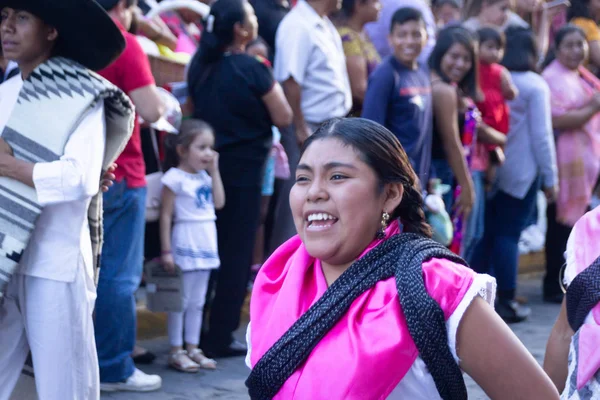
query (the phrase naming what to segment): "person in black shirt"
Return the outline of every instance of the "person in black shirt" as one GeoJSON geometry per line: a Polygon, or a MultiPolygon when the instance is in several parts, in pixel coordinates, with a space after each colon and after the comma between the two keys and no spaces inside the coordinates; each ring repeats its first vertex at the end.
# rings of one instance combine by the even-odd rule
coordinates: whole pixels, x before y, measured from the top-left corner
{"type": "Polygon", "coordinates": [[[263,172],[272,143],[272,125],[284,128],[291,123],[292,113],[280,86],[274,79],[266,60],[245,54],[246,45],[257,37],[257,19],[251,5],[245,0],[219,0],[212,5],[210,15],[204,20],[204,29],[199,48],[190,65],[188,80],[190,95],[193,106],[193,117],[208,122],[216,132],[215,149],[219,154],[219,164],[227,200],[225,207],[217,213],[218,243],[221,265],[214,280],[215,292],[210,309],[209,331],[201,344],[207,356],[213,358],[242,355],[247,351],[246,346],[234,340],[232,334],[238,327],[250,272],[255,236],[259,221],[263,172]]]}

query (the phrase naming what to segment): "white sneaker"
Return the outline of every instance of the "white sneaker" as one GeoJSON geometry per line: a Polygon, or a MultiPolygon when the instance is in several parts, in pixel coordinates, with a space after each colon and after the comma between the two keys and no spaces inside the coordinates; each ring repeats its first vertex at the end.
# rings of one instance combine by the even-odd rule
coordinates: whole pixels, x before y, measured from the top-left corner
{"type": "Polygon", "coordinates": [[[147,374],[136,368],[133,373],[125,382],[109,383],[101,383],[100,386],[101,391],[109,392],[124,391],[146,392],[158,390],[162,387],[162,380],[160,376],[147,374]]]}

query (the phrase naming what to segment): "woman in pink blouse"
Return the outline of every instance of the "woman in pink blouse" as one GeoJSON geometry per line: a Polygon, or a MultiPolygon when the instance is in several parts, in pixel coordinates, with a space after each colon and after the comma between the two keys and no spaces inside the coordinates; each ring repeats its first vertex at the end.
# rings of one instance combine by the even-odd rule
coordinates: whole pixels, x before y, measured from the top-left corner
{"type": "Polygon", "coordinates": [[[444,247],[430,240],[431,229],[425,221],[418,179],[400,143],[392,133],[377,123],[365,119],[351,118],[334,120],[325,124],[305,142],[296,172],[296,182],[290,194],[290,204],[298,234],[279,248],[263,266],[255,282],[251,303],[251,323],[248,328],[248,366],[253,369],[247,383],[251,399],[309,399],[313,400],[370,399],[408,399],[412,400],[467,399],[461,369],[468,373],[492,399],[558,400],[558,392],[536,362],[492,308],[495,286],[493,278],[475,273],[444,247]]]}
{"type": "Polygon", "coordinates": [[[562,293],[559,282],[559,272],[565,261],[564,256],[567,241],[572,228],[576,221],[583,216],[590,206],[592,195],[600,174],[600,81],[582,66],[587,57],[588,47],[584,32],[575,25],[567,25],[559,30],[555,37],[555,45],[556,59],[547,66],[543,73],[551,92],[552,120],[556,138],[556,145],[559,176],[559,194],[556,204],[550,204],[547,211],[548,225],[546,240],[546,251],[547,269],[544,284],[544,299],[550,302],[561,303],[562,293]]]}

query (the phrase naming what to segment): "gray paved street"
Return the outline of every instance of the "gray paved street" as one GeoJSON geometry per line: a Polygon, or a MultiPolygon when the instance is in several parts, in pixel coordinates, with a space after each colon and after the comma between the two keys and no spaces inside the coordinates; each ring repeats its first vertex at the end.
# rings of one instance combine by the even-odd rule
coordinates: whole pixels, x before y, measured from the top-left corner
{"type": "MultiPolygon", "coordinates": [[[[214,372],[202,372],[198,374],[188,375],[173,371],[166,368],[166,355],[168,351],[168,345],[165,338],[140,343],[160,356],[153,366],[142,368],[145,372],[160,374],[163,378],[163,387],[162,391],[152,393],[136,394],[130,393],[104,394],[101,399],[112,400],[177,400],[200,399],[225,399],[230,400],[247,399],[244,381],[248,373],[242,358],[225,360],[220,361],[218,370],[214,372]]],[[[527,296],[533,309],[533,314],[530,320],[522,324],[513,325],[512,328],[541,364],[547,339],[551,328],[558,313],[559,306],[543,304],[541,300],[540,287],[540,276],[523,278],[519,290],[520,294],[527,296]]],[[[487,398],[478,386],[471,380],[467,378],[470,399],[478,400],[487,398]]]]}

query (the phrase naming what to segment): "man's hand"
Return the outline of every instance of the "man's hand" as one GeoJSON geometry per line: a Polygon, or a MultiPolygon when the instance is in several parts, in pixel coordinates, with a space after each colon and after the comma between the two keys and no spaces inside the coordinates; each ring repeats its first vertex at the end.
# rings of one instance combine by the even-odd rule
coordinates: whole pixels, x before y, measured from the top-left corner
{"type": "Polygon", "coordinates": [[[13,150],[9,144],[2,138],[0,138],[0,153],[2,154],[6,154],[12,156],[14,156],[13,150]]]}
{"type": "Polygon", "coordinates": [[[299,127],[295,127],[295,133],[297,142],[299,147],[302,148],[302,147],[304,143],[312,133],[311,129],[305,124],[299,127]]]}
{"type": "Polygon", "coordinates": [[[117,169],[117,164],[113,163],[107,170],[104,174],[101,181],[101,189],[103,193],[107,192],[112,185],[116,177],[113,172],[117,169]]]}

